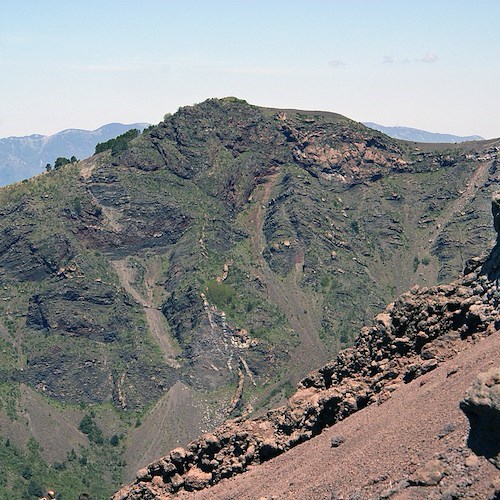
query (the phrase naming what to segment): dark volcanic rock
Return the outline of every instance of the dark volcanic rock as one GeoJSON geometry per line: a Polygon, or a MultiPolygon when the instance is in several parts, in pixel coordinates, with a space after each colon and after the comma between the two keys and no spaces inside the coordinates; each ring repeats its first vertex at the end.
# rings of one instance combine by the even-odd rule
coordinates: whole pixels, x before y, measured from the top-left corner
{"type": "Polygon", "coordinates": [[[15,227],[4,227],[0,233],[0,254],[3,269],[12,277],[21,281],[40,281],[56,273],[73,258],[75,253],[70,242],[65,235],[61,234],[50,235],[36,242],[32,238],[33,224],[15,227]]]}
{"type": "Polygon", "coordinates": [[[101,211],[96,215],[95,211],[81,212],[76,219],[80,224],[78,234],[79,238],[94,245],[99,249],[119,255],[127,255],[145,248],[163,247],[177,242],[191,221],[191,217],[179,207],[178,203],[173,198],[158,195],[146,197],[132,188],[126,188],[122,184],[105,182],[98,178],[94,182],[90,182],[88,188],[98,205],[102,207],[101,211]],[[102,216],[102,210],[113,219],[112,224],[107,223],[102,216]]]}
{"type": "Polygon", "coordinates": [[[160,396],[174,384],[177,378],[174,370],[165,366],[150,367],[132,355],[125,359],[126,367],[121,369],[117,366],[110,368],[108,360],[97,354],[85,357],[77,350],[72,351],[58,347],[54,347],[45,352],[29,357],[26,368],[16,377],[19,381],[28,383],[44,394],[54,399],[75,404],[86,403],[95,404],[113,401],[117,407],[133,409],[143,407],[160,396]]]}
{"type": "Polygon", "coordinates": [[[72,282],[53,287],[52,290],[31,297],[26,322],[27,326],[39,330],[66,335],[81,336],[104,342],[112,342],[116,340],[120,332],[126,329],[128,321],[124,311],[119,315],[115,314],[112,306],[117,303],[116,290],[106,285],[98,283],[90,284],[74,283],[72,282]]]}
{"type": "Polygon", "coordinates": [[[494,228],[498,235],[498,237],[497,241],[500,240],[500,193],[496,192],[493,196],[492,203],[492,210],[494,221],[494,228]]]}
{"type": "Polygon", "coordinates": [[[488,458],[500,469],[500,366],[483,373],[480,373],[469,390],[465,399],[460,402],[460,407],[468,417],[471,427],[467,445],[478,455],[482,455],[488,458]]]}
{"type": "Polygon", "coordinates": [[[42,393],[55,399],[75,403],[103,403],[112,399],[113,385],[103,361],[95,358],[81,359],[78,353],[72,353],[59,348],[54,348],[49,352],[43,353],[27,359],[27,366],[23,374],[23,381],[27,382],[42,393]]]}
{"type": "MultiPolygon", "coordinates": [[[[494,219],[495,229],[497,232],[497,243],[490,256],[483,267],[483,271],[487,273],[489,278],[497,281],[497,285],[500,277],[500,193],[495,193],[493,196],[492,207],[492,211],[494,219]]],[[[497,294],[500,294],[500,293],[497,289],[497,294]]]]}

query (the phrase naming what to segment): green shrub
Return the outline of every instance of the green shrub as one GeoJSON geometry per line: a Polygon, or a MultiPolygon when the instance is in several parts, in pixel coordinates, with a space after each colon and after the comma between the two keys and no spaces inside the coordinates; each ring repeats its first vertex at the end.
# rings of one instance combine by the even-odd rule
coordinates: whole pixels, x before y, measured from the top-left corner
{"type": "Polygon", "coordinates": [[[417,270],[420,263],[419,257],[415,256],[413,262],[413,272],[415,273],[417,270]]]}
{"type": "Polygon", "coordinates": [[[61,168],[63,166],[70,163],[70,162],[71,161],[66,158],[62,157],[58,157],[55,162],[54,165],[54,169],[57,170],[61,168]]]}
{"type": "Polygon", "coordinates": [[[86,434],[90,441],[96,443],[94,444],[100,445],[104,444],[104,441],[102,431],[97,425],[91,416],[87,414],[82,419],[79,425],[79,430],[85,434],[86,434]]]}
{"type": "Polygon", "coordinates": [[[27,494],[28,492],[29,497],[36,497],[38,498],[43,496],[44,492],[42,488],[39,484],[39,483],[34,480],[31,480],[28,485],[27,494]]]}
{"type": "Polygon", "coordinates": [[[52,468],[57,471],[63,471],[67,469],[67,464],[64,462],[55,462],[52,464],[52,468]]]}
{"type": "Polygon", "coordinates": [[[207,290],[207,298],[210,303],[215,305],[219,307],[222,307],[230,305],[235,295],[235,290],[231,286],[224,283],[220,283],[216,281],[212,281],[208,283],[207,290]]]}
{"type": "Polygon", "coordinates": [[[32,471],[31,467],[29,465],[25,465],[22,470],[21,473],[22,477],[25,479],[31,479],[33,474],[32,471]]]}
{"type": "Polygon", "coordinates": [[[254,310],[255,306],[256,308],[256,303],[253,301],[251,300],[246,303],[245,308],[246,312],[249,313],[254,310]]]}

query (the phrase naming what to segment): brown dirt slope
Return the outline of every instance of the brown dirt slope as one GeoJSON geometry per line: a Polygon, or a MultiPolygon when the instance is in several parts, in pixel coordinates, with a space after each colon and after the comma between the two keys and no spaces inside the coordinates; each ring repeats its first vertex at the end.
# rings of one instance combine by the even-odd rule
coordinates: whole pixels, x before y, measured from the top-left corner
{"type": "Polygon", "coordinates": [[[143,306],[150,333],[152,334],[157,344],[160,348],[167,364],[175,368],[181,367],[176,359],[176,351],[172,343],[166,320],[158,306],[153,302],[153,290],[149,286],[147,292],[147,297],[143,296],[133,285],[134,273],[128,264],[127,259],[111,261],[113,266],[125,291],[139,304],[143,306]]]}
{"type": "Polygon", "coordinates": [[[127,447],[124,457],[127,464],[124,473],[125,480],[132,480],[135,476],[136,471],[145,463],[150,462],[159,456],[167,449],[189,441],[190,436],[185,429],[196,429],[191,435],[204,432],[202,426],[204,421],[203,406],[199,396],[188,386],[178,381],[154,406],[143,418],[140,426],[130,431],[127,440],[127,447]]]}
{"type": "Polygon", "coordinates": [[[390,399],[382,405],[373,405],[336,424],[320,435],[280,456],[237,477],[226,480],[213,487],[197,493],[183,494],[181,498],[216,499],[220,500],[269,498],[310,499],[357,498],[362,499],[388,497],[397,499],[452,498],[490,498],[494,491],[493,480],[500,477],[499,471],[483,457],[477,457],[467,448],[468,422],[458,404],[477,373],[489,369],[500,357],[500,334],[496,334],[467,347],[454,358],[444,363],[437,369],[395,391],[390,399]],[[430,461],[436,459],[440,461],[444,476],[437,485],[411,486],[408,480],[430,461]],[[345,442],[335,448],[330,444],[341,436],[345,442]]]}

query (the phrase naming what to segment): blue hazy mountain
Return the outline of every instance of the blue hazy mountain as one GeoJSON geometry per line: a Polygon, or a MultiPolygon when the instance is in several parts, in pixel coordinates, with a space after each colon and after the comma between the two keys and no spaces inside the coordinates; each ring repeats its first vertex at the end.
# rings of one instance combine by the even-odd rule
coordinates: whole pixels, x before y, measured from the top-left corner
{"type": "Polygon", "coordinates": [[[467,136],[458,136],[449,134],[435,133],[408,127],[399,126],[389,127],[370,122],[363,122],[364,125],[370,128],[380,131],[393,138],[416,142],[433,143],[457,143],[478,140],[482,140],[483,138],[477,135],[467,136]]]}

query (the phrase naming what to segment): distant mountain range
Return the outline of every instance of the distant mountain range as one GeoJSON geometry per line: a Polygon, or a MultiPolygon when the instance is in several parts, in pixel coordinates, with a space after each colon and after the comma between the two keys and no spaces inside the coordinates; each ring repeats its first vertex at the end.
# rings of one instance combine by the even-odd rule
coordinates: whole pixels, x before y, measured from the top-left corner
{"type": "Polygon", "coordinates": [[[466,136],[459,136],[448,134],[435,133],[413,128],[399,126],[389,127],[370,122],[363,122],[364,125],[370,128],[380,131],[393,138],[410,141],[429,143],[458,143],[477,140],[483,140],[483,137],[478,135],[466,136]]]}
{"type": "Polygon", "coordinates": [[[135,128],[142,130],[150,125],[145,123],[124,124],[118,123],[110,123],[92,131],[77,129],[68,129],[49,136],[37,134],[21,137],[11,137],[0,139],[0,186],[4,186],[33,176],[43,171],[47,163],[53,164],[57,157],[68,157],[74,156],[79,159],[86,158],[93,154],[96,144],[109,140],[131,129],[135,128]]]}

